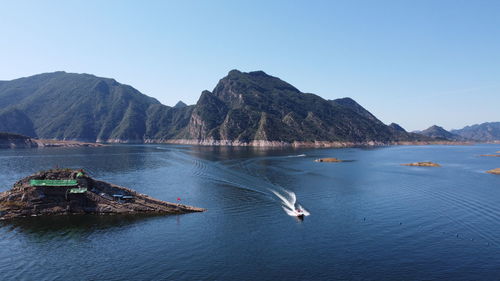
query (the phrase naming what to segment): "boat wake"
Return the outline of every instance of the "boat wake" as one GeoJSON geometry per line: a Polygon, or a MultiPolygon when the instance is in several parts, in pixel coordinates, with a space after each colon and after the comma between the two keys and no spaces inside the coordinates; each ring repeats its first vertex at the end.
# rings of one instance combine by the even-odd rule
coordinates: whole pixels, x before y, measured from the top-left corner
{"type": "Polygon", "coordinates": [[[305,154],[300,154],[298,155],[292,155],[286,156],[290,158],[300,157],[304,157],[307,155],[305,154]]]}
{"type": "MultiPolygon", "coordinates": [[[[238,161],[234,162],[228,161],[224,162],[208,161],[198,157],[194,158],[183,151],[172,151],[168,159],[172,165],[177,164],[183,160],[188,163],[191,168],[188,172],[192,175],[217,184],[241,189],[258,193],[272,198],[280,203],[282,208],[287,215],[302,219],[311,213],[297,202],[297,198],[295,193],[286,189],[270,180],[267,175],[258,170],[252,168],[252,163],[263,158],[258,158],[245,161],[238,161]]],[[[287,157],[305,157],[306,154],[292,155],[287,157]]]]}
{"type": "Polygon", "coordinates": [[[286,213],[290,216],[297,217],[300,215],[307,216],[311,215],[310,214],[306,209],[297,202],[297,200],[296,196],[294,192],[283,189],[279,192],[275,190],[271,189],[270,190],[271,192],[279,198],[281,202],[281,206],[286,213]],[[300,209],[300,212],[296,211],[300,209]]]}

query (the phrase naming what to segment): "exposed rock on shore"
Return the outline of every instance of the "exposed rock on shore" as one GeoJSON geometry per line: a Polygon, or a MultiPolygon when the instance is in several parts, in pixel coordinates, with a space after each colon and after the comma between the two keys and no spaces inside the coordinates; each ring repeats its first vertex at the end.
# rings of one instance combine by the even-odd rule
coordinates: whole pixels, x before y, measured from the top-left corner
{"type": "Polygon", "coordinates": [[[96,180],[84,174],[79,174],[80,170],[66,169],[55,169],[37,173],[16,182],[11,190],[0,193],[0,219],[7,219],[21,217],[48,215],[87,214],[126,214],[148,213],[155,214],[179,214],[205,211],[205,209],[161,201],[139,193],[127,188],[96,180]],[[46,182],[50,180],[55,182],[46,182]]]}
{"type": "Polygon", "coordinates": [[[500,175],[500,168],[495,168],[497,169],[494,169],[486,171],[486,173],[494,174],[499,175],[500,175]]]}
{"type": "Polygon", "coordinates": [[[322,158],[314,160],[316,162],[342,162],[344,161],[336,158],[322,158]]]}
{"type": "Polygon", "coordinates": [[[39,148],[48,147],[99,147],[104,145],[99,143],[94,143],[75,141],[55,140],[37,139],[32,140],[36,143],[39,148]]]}
{"type": "MultiPolygon", "coordinates": [[[[189,139],[175,139],[165,140],[147,139],[144,143],[160,143],[177,144],[190,145],[213,146],[221,146],[266,147],[297,147],[320,148],[336,148],[359,147],[389,146],[394,145],[470,145],[473,143],[467,142],[441,141],[403,141],[391,142],[371,141],[359,142],[325,141],[295,141],[291,142],[279,141],[256,140],[247,142],[235,140],[221,140],[207,139],[203,140],[189,139]]],[[[126,141],[118,141],[116,142],[126,143],[126,141]]]]}
{"type": "Polygon", "coordinates": [[[430,162],[413,162],[415,163],[401,164],[401,165],[406,166],[410,166],[427,167],[440,167],[440,165],[436,163],[430,162]]]}
{"type": "Polygon", "coordinates": [[[22,135],[10,133],[0,132],[0,149],[26,148],[33,148],[56,147],[97,147],[104,145],[99,143],[94,143],[75,141],[59,140],[55,140],[37,139],[22,135]]]}

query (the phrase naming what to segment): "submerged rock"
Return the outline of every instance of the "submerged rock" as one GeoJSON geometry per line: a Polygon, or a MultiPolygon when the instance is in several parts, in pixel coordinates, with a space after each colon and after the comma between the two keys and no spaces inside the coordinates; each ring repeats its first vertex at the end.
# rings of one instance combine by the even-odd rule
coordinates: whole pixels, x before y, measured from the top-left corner
{"type": "Polygon", "coordinates": [[[342,162],[344,161],[336,158],[322,158],[314,160],[316,162],[342,162]]]}
{"type": "Polygon", "coordinates": [[[400,165],[407,166],[411,166],[428,167],[440,167],[440,165],[436,163],[430,162],[413,162],[415,163],[402,164],[400,165]]]}
{"type": "Polygon", "coordinates": [[[203,212],[205,209],[167,202],[155,199],[130,189],[94,179],[84,174],[81,170],[65,169],[55,169],[47,171],[42,171],[16,182],[11,190],[0,193],[0,219],[7,219],[21,217],[48,215],[89,214],[133,214],[137,213],[166,214],[180,214],[192,212],[203,212]]]}
{"type": "Polygon", "coordinates": [[[494,169],[486,171],[486,173],[494,174],[499,175],[500,175],[500,168],[495,168],[497,169],[494,169]]]}

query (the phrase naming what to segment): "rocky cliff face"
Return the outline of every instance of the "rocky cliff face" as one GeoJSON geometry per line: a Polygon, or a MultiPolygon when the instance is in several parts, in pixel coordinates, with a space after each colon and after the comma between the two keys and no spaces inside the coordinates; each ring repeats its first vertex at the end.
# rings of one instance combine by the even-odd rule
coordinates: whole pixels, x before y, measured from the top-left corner
{"type": "Polygon", "coordinates": [[[233,69],[225,78],[221,79],[212,92],[204,91],[200,99],[195,107],[184,138],[188,140],[194,140],[200,143],[231,143],[279,142],[290,143],[323,141],[328,142],[344,142],[361,143],[373,141],[387,142],[399,140],[412,140],[413,136],[405,132],[396,133],[353,100],[348,98],[330,101],[325,100],[313,94],[303,93],[291,85],[275,77],[270,76],[261,71],[245,73],[233,69]]]}

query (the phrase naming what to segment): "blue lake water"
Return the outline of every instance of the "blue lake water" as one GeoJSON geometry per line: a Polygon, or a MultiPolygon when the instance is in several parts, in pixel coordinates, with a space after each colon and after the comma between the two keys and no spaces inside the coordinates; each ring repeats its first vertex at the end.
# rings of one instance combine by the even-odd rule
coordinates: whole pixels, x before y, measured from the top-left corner
{"type": "Polygon", "coordinates": [[[500,151],[500,145],[448,146],[401,146],[367,149],[357,148],[335,149],[264,149],[157,145],[117,145],[98,148],[61,148],[0,150],[0,191],[9,190],[14,182],[39,170],[60,167],[83,168],[96,178],[124,186],[163,200],[175,202],[179,196],[184,204],[207,208],[208,212],[174,216],[97,216],[39,217],[0,222],[0,280],[344,280],[500,280],[500,176],[485,174],[486,169],[500,168],[500,157],[478,157],[500,151]],[[272,190],[295,192],[298,202],[312,214],[301,221],[287,215],[272,190]],[[417,161],[432,161],[442,164],[441,168],[407,167],[399,164],[417,161]],[[321,157],[334,157],[354,161],[339,163],[317,163],[312,160],[321,157]]]}

